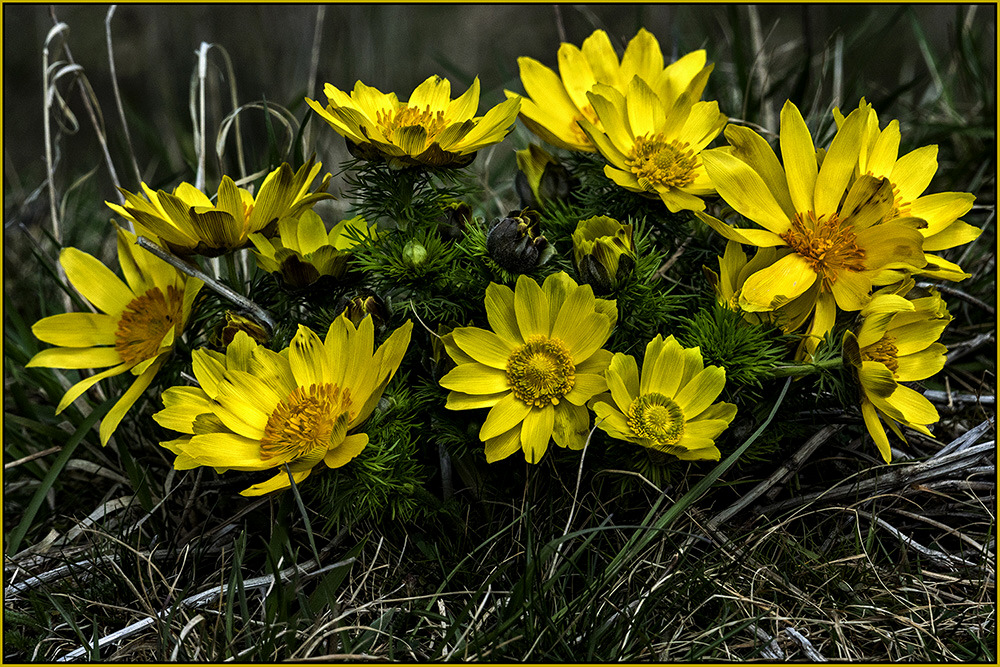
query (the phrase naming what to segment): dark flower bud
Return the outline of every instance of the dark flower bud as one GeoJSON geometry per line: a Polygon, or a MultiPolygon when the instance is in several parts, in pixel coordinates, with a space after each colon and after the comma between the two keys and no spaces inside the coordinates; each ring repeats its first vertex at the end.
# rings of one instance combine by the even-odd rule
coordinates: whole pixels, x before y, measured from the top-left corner
{"type": "Polygon", "coordinates": [[[515,152],[519,171],[515,178],[515,188],[521,200],[521,207],[539,209],[545,207],[548,202],[565,200],[578,182],[559,161],[539,146],[532,144],[527,149],[515,152]]]}
{"type": "Polygon", "coordinates": [[[224,349],[231,343],[239,331],[243,331],[258,344],[266,344],[270,338],[268,331],[254,320],[227,310],[225,314],[225,322],[219,331],[217,345],[224,349]]]}
{"type": "Polygon", "coordinates": [[[556,251],[540,233],[540,215],[535,211],[525,209],[519,213],[515,211],[493,224],[487,235],[486,244],[489,255],[501,268],[512,273],[521,274],[529,272],[547,262],[556,251]]]}
{"type": "Polygon", "coordinates": [[[345,308],[345,313],[348,319],[357,327],[366,316],[371,315],[374,324],[377,329],[385,323],[387,314],[384,302],[375,295],[363,296],[356,297],[349,302],[345,308]]]}
{"type": "Polygon", "coordinates": [[[465,235],[467,226],[472,219],[472,209],[463,202],[450,202],[442,207],[442,211],[437,220],[439,237],[447,241],[460,241],[465,235]]]}
{"type": "Polygon", "coordinates": [[[636,252],[634,242],[632,225],[624,225],[610,217],[597,216],[579,222],[572,236],[574,247],[574,261],[581,281],[591,285],[597,294],[606,294],[615,290],[634,271],[636,252]]]}

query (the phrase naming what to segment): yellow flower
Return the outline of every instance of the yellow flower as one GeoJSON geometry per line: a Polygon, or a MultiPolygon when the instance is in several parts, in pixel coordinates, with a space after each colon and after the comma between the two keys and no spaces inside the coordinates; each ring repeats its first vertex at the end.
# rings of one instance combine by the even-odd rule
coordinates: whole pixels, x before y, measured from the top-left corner
{"type": "Polygon", "coordinates": [[[523,97],[510,91],[504,91],[509,98],[521,100],[520,118],[529,130],[551,145],[573,151],[593,152],[598,148],[577,124],[582,120],[588,120],[603,132],[603,125],[586,93],[596,84],[611,86],[624,95],[633,77],[638,76],[657,93],[664,108],[670,109],[685,90],[695,100],[700,98],[713,66],[706,66],[706,52],[702,50],[691,52],[665,68],[658,40],[645,29],[640,29],[628,45],[620,62],[604,30],[597,30],[584,41],[581,48],[563,42],[558,51],[559,75],[533,58],[518,58],[521,80],[527,95],[523,97]]]}
{"type": "Polygon", "coordinates": [[[38,352],[28,363],[28,367],[62,368],[67,369],[108,368],[73,385],[62,398],[56,409],[57,414],[100,380],[129,372],[136,377],[131,386],[105,416],[100,426],[100,440],[105,445],[126,413],[151,383],[184,330],[196,296],[202,285],[201,281],[186,276],[136,245],[136,236],[122,229],[117,230],[118,257],[125,279],[125,284],[97,259],[72,247],[61,251],[60,261],[70,282],[100,313],[63,313],[44,318],[34,324],[32,331],[40,340],[58,346],[38,352]]]}
{"type": "Polygon", "coordinates": [[[579,222],[572,235],[575,267],[582,281],[595,287],[599,293],[607,294],[611,292],[630,276],[636,265],[636,252],[633,226],[629,224],[625,225],[607,216],[596,216],[579,222]]]}
{"type": "Polygon", "coordinates": [[[280,275],[286,284],[294,288],[304,288],[314,283],[324,275],[339,280],[347,270],[348,250],[357,244],[356,238],[372,234],[363,218],[359,217],[339,221],[328,233],[320,216],[313,211],[304,211],[299,219],[287,217],[280,220],[278,227],[278,237],[270,239],[259,233],[250,234],[249,239],[258,251],[254,253],[260,267],[273,274],[280,275]],[[348,228],[354,231],[354,236],[347,232],[348,228]]]}
{"type": "Polygon", "coordinates": [[[308,105],[349,142],[348,146],[357,156],[370,160],[385,156],[392,167],[423,165],[432,167],[465,166],[473,160],[475,152],[486,146],[502,141],[512,128],[518,111],[518,101],[508,100],[492,108],[483,116],[476,116],[479,104],[480,88],[478,76],[464,94],[452,101],[449,80],[435,75],[427,79],[414,90],[407,102],[400,102],[394,93],[385,94],[358,81],[350,95],[327,83],[324,89],[329,104],[324,108],[316,101],[306,98],[308,105]]]}
{"type": "Polygon", "coordinates": [[[646,347],[641,376],[634,356],[618,353],[614,355],[606,373],[610,396],[606,394],[591,403],[597,417],[597,426],[613,437],[676,456],[682,460],[719,459],[721,454],[713,441],[729,426],[737,410],[735,405],[723,402],[714,403],[725,386],[725,369],[714,366],[705,367],[699,348],[685,349],[671,336],[665,339],[658,334],[646,347]]]}
{"type": "Polygon", "coordinates": [[[796,299],[805,299],[805,309],[814,314],[805,348],[810,356],[821,338],[832,328],[837,310],[858,311],[868,302],[875,279],[890,264],[914,271],[927,264],[921,249],[923,238],[918,229],[927,223],[914,216],[887,218],[892,205],[892,185],[886,180],[865,175],[853,180],[865,118],[859,110],[851,113],[839,129],[819,168],[815,146],[800,112],[788,101],[781,112],[780,144],[784,163],[783,167],[766,141],[750,129],[730,125],[725,132],[731,146],[702,153],[705,166],[721,197],[739,213],[765,229],[736,229],[713,217],[697,211],[696,215],[727,239],[754,246],[791,248],[791,252],[746,278],[739,297],[739,307],[748,312],[772,311],[796,299]]]}
{"type": "Polygon", "coordinates": [[[603,127],[582,119],[579,124],[609,164],[604,167],[605,175],[621,187],[650,196],[658,196],[671,212],[705,209],[705,202],[699,197],[714,193],[715,189],[702,164],[700,153],[722,130],[728,118],[720,113],[717,102],[699,102],[689,93],[681,94],[672,105],[667,105],[642,78],[635,76],[628,84],[624,95],[612,86],[597,84],[587,94],[603,127]]]}
{"type": "Polygon", "coordinates": [[[565,272],[549,275],[541,288],[531,277],[519,276],[515,290],[492,283],[486,290],[487,317],[493,331],[470,327],[457,328],[443,339],[446,351],[458,365],[440,380],[441,386],[451,390],[445,407],[455,410],[491,408],[480,431],[488,463],[504,459],[521,448],[528,463],[539,463],[553,438],[558,446],[578,450],[585,446],[590,422],[585,402],[608,387],[603,376],[612,354],[602,348],[617,320],[616,302],[595,298],[590,286],[578,286],[565,272]]]}
{"type": "Polygon", "coordinates": [[[171,387],[163,393],[164,409],[153,416],[160,425],[186,435],[160,444],[178,455],[173,465],[178,471],[208,465],[220,472],[227,470],[258,471],[277,469],[277,475],[240,493],[248,497],[290,487],[288,470],[299,484],[321,460],[330,468],[342,467],[359,454],[369,442],[366,433],[350,433],[367,420],[399,365],[409,343],[412,325],[409,321],[398,329],[374,352],[374,328],[371,318],[365,318],[357,328],[343,314],[332,323],[324,340],[308,328],[300,325],[289,347],[277,353],[259,345],[241,331],[223,354],[200,348],[192,354],[193,371],[200,387],[171,387]]]}
{"type": "Polygon", "coordinates": [[[171,193],[153,190],[143,183],[145,197],[122,190],[127,202],[122,206],[106,201],[109,207],[134,223],[138,234],[156,239],[177,255],[194,255],[217,256],[249,245],[249,235],[253,233],[271,234],[281,218],[295,218],[320,200],[333,197],[325,192],[332,175],[327,174],[315,191],[309,193],[308,189],[323,165],[310,161],[294,173],[286,162],[266,177],[255,198],[247,189],[237,187],[231,178],[223,175],[215,203],[204,193],[189,183],[182,183],[171,193]]]}
{"type": "Polygon", "coordinates": [[[861,410],[867,428],[886,462],[892,461],[889,442],[879,417],[905,442],[899,425],[909,427],[930,436],[927,426],[938,421],[938,413],[925,396],[899,383],[926,379],[943,369],[946,359],[946,348],[938,340],[951,319],[944,302],[936,292],[910,299],[898,295],[893,291],[907,291],[914,283],[910,279],[900,290],[881,290],[861,312],[862,321],[856,332],[846,331],[844,339],[844,357],[856,370],[861,390],[861,410]]]}
{"type": "MultiPolygon", "coordinates": [[[[960,281],[970,276],[957,265],[927,251],[939,251],[965,244],[977,238],[982,231],[958,219],[970,211],[976,197],[970,193],[948,192],[922,195],[937,170],[937,145],[924,146],[898,158],[898,151],[901,138],[898,120],[893,120],[880,132],[878,117],[873,107],[862,98],[858,109],[868,117],[862,135],[857,174],[889,179],[893,189],[893,205],[888,217],[912,216],[926,220],[927,227],[920,229],[927,265],[916,273],[938,279],[960,281]]],[[[889,284],[906,277],[899,271],[886,270],[877,280],[877,284],[889,284]]],[[[834,114],[839,126],[845,118],[836,108],[834,114]]]]}

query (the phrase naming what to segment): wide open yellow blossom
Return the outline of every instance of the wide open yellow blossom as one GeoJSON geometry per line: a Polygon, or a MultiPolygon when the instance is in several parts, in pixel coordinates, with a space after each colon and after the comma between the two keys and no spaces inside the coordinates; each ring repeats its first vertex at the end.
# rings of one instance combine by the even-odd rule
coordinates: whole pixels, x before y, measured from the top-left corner
{"type": "Polygon", "coordinates": [[[369,418],[390,379],[395,374],[409,343],[413,323],[407,322],[374,351],[374,328],[371,317],[366,317],[357,328],[343,314],[332,323],[324,340],[305,326],[300,326],[289,347],[279,352],[270,351],[239,331],[224,354],[202,349],[193,351],[193,370],[200,387],[170,387],[163,395],[165,408],[153,416],[160,425],[186,435],[160,444],[178,455],[173,466],[179,470],[210,466],[221,472],[227,470],[258,471],[278,469],[274,477],[240,492],[247,497],[290,487],[288,470],[297,484],[306,478],[321,460],[330,468],[342,467],[359,454],[369,442],[367,434],[352,432],[369,418]]]}
{"type": "Polygon", "coordinates": [[[908,291],[914,284],[909,279],[901,289],[880,291],[861,312],[862,320],[856,332],[846,331],[844,339],[844,358],[855,368],[861,391],[861,410],[867,428],[886,462],[891,462],[891,449],[879,417],[905,442],[900,425],[931,435],[926,426],[938,421],[938,413],[932,404],[920,393],[899,383],[926,379],[940,371],[945,363],[947,350],[938,340],[951,319],[944,302],[936,292],[907,299],[896,293],[908,291]]]}
{"type": "Polygon", "coordinates": [[[100,380],[129,372],[135,376],[133,383],[103,419],[99,429],[101,444],[106,444],[126,413],[149,386],[183,332],[202,282],[184,275],[165,262],[138,247],[134,234],[118,228],[117,237],[119,263],[125,278],[125,284],[97,259],[74,248],[66,248],[61,252],[60,261],[71,284],[101,313],[63,313],[44,318],[33,324],[32,331],[40,340],[58,346],[38,352],[26,366],[71,369],[108,368],[73,385],[62,398],[56,409],[57,414],[100,380]]]}
{"type": "Polygon", "coordinates": [[[714,366],[705,366],[699,348],[685,349],[671,336],[665,339],[658,334],[646,347],[641,376],[634,356],[615,353],[605,375],[611,396],[603,395],[591,402],[597,417],[597,426],[613,437],[676,456],[682,460],[719,459],[720,453],[714,441],[729,425],[735,416],[737,409],[735,405],[723,402],[714,403],[725,386],[725,369],[714,366]]]}
{"type": "Polygon", "coordinates": [[[217,256],[250,245],[249,235],[253,233],[272,234],[281,218],[296,218],[320,200],[333,197],[325,192],[331,178],[330,173],[325,176],[315,191],[309,193],[309,187],[323,166],[311,160],[293,173],[287,162],[267,175],[255,197],[248,190],[238,187],[231,178],[223,175],[215,202],[204,193],[189,183],[180,183],[172,193],[154,191],[143,182],[145,197],[122,190],[127,202],[122,206],[109,202],[104,202],[112,209],[135,224],[137,234],[158,240],[176,255],[194,255],[217,256]]]}
{"type": "Polygon", "coordinates": [[[893,203],[891,182],[868,175],[853,178],[866,117],[857,109],[844,120],[819,167],[817,151],[802,116],[790,101],[782,109],[780,138],[783,166],[765,140],[748,128],[730,125],[725,132],[731,146],[704,152],[701,156],[720,196],[736,211],[765,229],[737,229],[699,211],[695,215],[729,240],[760,247],[787,247],[793,251],[745,279],[739,297],[739,307],[750,312],[773,311],[796,299],[805,299],[805,309],[813,314],[805,349],[810,356],[821,339],[833,326],[837,309],[856,312],[866,305],[878,274],[890,265],[914,271],[926,265],[919,228],[927,224],[914,216],[888,217],[893,203]]]}
{"type": "Polygon", "coordinates": [[[531,57],[518,57],[521,80],[526,92],[526,97],[506,90],[507,97],[521,99],[520,118],[529,130],[551,145],[573,151],[593,152],[598,148],[577,124],[586,119],[603,131],[603,125],[586,94],[597,84],[609,85],[624,95],[633,77],[638,76],[657,94],[665,108],[671,108],[681,94],[687,92],[695,100],[700,99],[713,65],[706,65],[705,50],[693,51],[666,67],[658,41],[650,32],[641,28],[628,45],[620,62],[605,31],[597,30],[584,41],[581,48],[563,42],[558,51],[559,74],[531,57]]]}
{"type": "MultiPolygon", "coordinates": [[[[898,153],[901,137],[899,122],[893,119],[884,129],[880,130],[878,117],[873,107],[862,98],[859,108],[867,117],[861,141],[857,170],[857,174],[889,179],[893,189],[893,206],[888,217],[912,216],[926,220],[927,226],[919,230],[924,237],[923,247],[927,264],[916,273],[934,278],[960,282],[969,276],[958,265],[931,253],[956,247],[975,240],[982,231],[959,219],[971,210],[976,196],[962,192],[946,192],[923,195],[937,170],[937,145],[922,146],[899,158],[898,153]]],[[[906,271],[886,269],[877,279],[877,284],[889,284],[904,278],[906,271]]],[[[839,125],[843,123],[845,117],[835,108],[834,115],[839,125]]]]}
{"type": "Polygon", "coordinates": [[[304,288],[314,283],[325,275],[338,280],[347,270],[348,251],[358,242],[348,232],[348,227],[362,237],[374,233],[361,216],[339,221],[328,233],[321,218],[313,211],[306,211],[298,218],[284,218],[278,223],[278,237],[269,239],[261,234],[251,234],[249,238],[256,249],[255,256],[260,267],[270,273],[279,275],[286,284],[294,288],[304,288]]]}
{"type": "Polygon", "coordinates": [[[703,166],[700,153],[724,128],[728,118],[719,111],[718,102],[698,102],[690,92],[683,93],[671,105],[667,106],[644,80],[637,76],[630,81],[624,95],[612,86],[597,84],[587,94],[603,129],[588,120],[580,120],[580,125],[609,164],[604,167],[604,174],[621,187],[650,196],[658,196],[672,213],[682,210],[703,210],[705,206],[702,196],[714,193],[715,189],[703,166]]]}
{"type": "Polygon", "coordinates": [[[577,285],[564,271],[548,276],[541,287],[525,274],[519,277],[515,289],[491,283],[486,292],[486,314],[493,331],[470,327],[458,328],[443,338],[447,352],[458,365],[440,380],[441,386],[451,390],[445,407],[455,410],[491,408],[478,435],[485,443],[487,462],[503,460],[521,448],[528,463],[539,463],[547,450],[551,438],[561,447],[583,449],[589,430],[589,415],[585,402],[608,387],[603,376],[612,354],[602,348],[617,321],[616,302],[595,298],[591,287],[577,285]]]}
{"type": "Polygon", "coordinates": [[[395,93],[385,94],[358,81],[349,95],[327,82],[324,91],[329,101],[325,107],[307,97],[306,102],[339,134],[345,137],[353,153],[366,159],[386,158],[393,167],[420,165],[433,167],[464,166],[470,163],[478,150],[501,141],[512,129],[519,107],[518,100],[507,100],[492,108],[483,116],[477,116],[480,92],[478,76],[464,94],[452,101],[450,81],[436,75],[428,78],[415,89],[407,102],[400,102],[395,93]]]}

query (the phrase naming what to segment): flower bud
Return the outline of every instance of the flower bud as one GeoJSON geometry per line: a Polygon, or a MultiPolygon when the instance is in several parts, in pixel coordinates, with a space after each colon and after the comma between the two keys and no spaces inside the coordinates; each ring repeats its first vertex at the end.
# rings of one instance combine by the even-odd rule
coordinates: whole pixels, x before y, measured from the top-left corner
{"type": "Polygon", "coordinates": [[[607,216],[597,216],[579,222],[572,236],[574,248],[574,261],[581,281],[591,285],[597,294],[606,294],[613,291],[630,276],[635,267],[636,259],[633,225],[625,225],[607,216]]]}
{"type": "Polygon", "coordinates": [[[468,223],[472,220],[472,209],[463,202],[449,202],[442,207],[442,213],[437,217],[439,237],[447,241],[459,241],[464,237],[468,223]]]}
{"type": "Polygon", "coordinates": [[[424,245],[414,239],[410,239],[405,245],[403,249],[403,260],[412,268],[417,268],[425,263],[428,253],[424,245]]]}
{"type": "Polygon", "coordinates": [[[540,215],[535,211],[525,209],[519,213],[515,211],[493,224],[487,235],[486,244],[490,258],[506,271],[517,274],[527,273],[547,262],[556,251],[540,233],[540,215]]]}
{"type": "Polygon", "coordinates": [[[348,319],[357,327],[366,316],[371,315],[376,328],[382,326],[386,320],[386,309],[383,301],[376,296],[371,295],[363,297],[361,296],[356,297],[349,302],[345,308],[345,313],[348,319]]]}
{"type": "Polygon", "coordinates": [[[537,145],[531,144],[527,149],[515,152],[519,171],[515,178],[515,187],[521,199],[521,205],[525,208],[544,208],[548,202],[566,199],[578,182],[553,156],[537,145]]]}
{"type": "Polygon", "coordinates": [[[270,338],[268,331],[254,320],[228,310],[225,313],[225,323],[219,331],[217,343],[218,347],[225,349],[233,340],[239,331],[243,331],[254,341],[259,344],[266,344],[270,338]]]}

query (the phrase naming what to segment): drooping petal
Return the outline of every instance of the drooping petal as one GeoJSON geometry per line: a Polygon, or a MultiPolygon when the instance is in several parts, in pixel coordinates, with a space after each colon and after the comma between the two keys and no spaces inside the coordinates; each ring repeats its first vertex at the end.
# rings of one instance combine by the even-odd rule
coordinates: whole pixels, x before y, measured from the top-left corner
{"type": "Polygon", "coordinates": [[[527,462],[532,463],[540,462],[546,451],[554,429],[555,409],[550,405],[543,408],[530,410],[524,418],[521,428],[521,445],[527,462]]]}
{"type": "Polygon", "coordinates": [[[493,463],[506,458],[521,449],[521,424],[518,425],[495,437],[485,440],[485,452],[487,463],[493,463]]]}
{"type": "Polygon", "coordinates": [[[589,433],[589,413],[586,407],[569,403],[561,403],[554,409],[554,421],[552,438],[558,446],[574,450],[580,450],[585,447],[589,433]]]}
{"type": "Polygon", "coordinates": [[[481,440],[485,441],[501,434],[521,423],[533,409],[523,401],[515,397],[512,393],[508,393],[492,407],[480,431],[479,436],[481,440]]]}
{"type": "Polygon", "coordinates": [[[780,259],[770,266],[755,273],[746,280],[740,294],[740,307],[751,312],[774,310],[801,295],[817,280],[818,276],[807,260],[797,253],[792,253],[780,259]]]}
{"type": "Polygon", "coordinates": [[[331,468],[337,468],[347,464],[361,453],[368,443],[369,439],[368,435],[364,433],[357,433],[348,436],[337,446],[327,452],[324,457],[324,461],[327,466],[331,468]]]}

